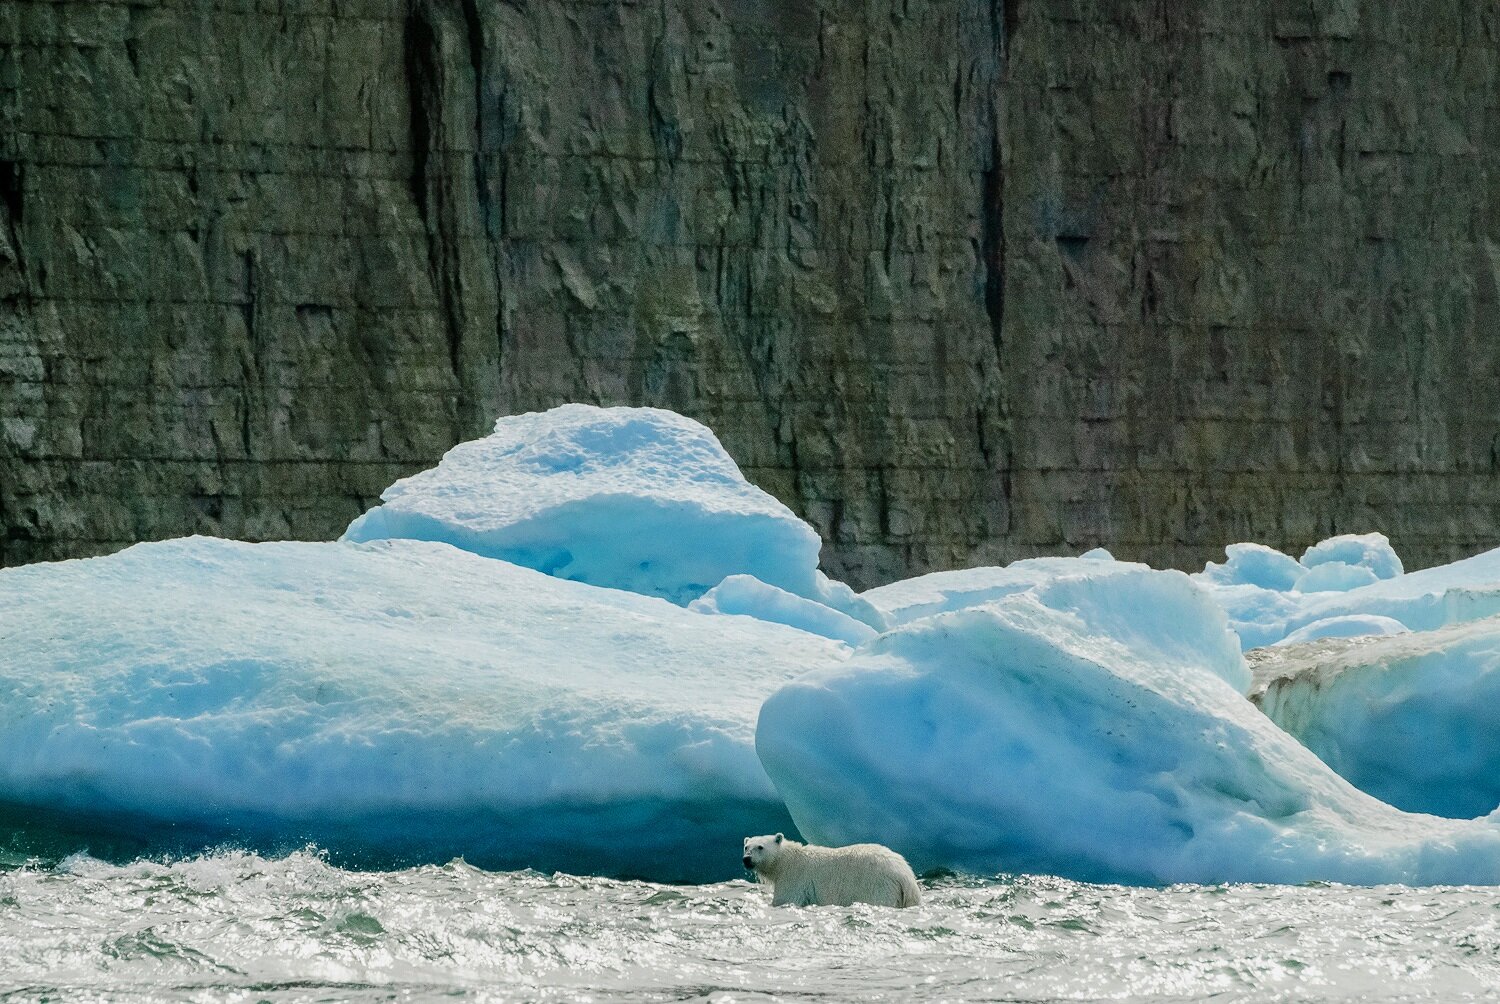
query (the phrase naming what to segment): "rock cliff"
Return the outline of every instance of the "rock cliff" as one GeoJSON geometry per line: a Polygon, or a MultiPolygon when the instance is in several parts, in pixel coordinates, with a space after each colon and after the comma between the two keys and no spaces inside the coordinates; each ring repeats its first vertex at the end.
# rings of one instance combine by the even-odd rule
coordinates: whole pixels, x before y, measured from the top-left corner
{"type": "Polygon", "coordinates": [[[1244,538],[1293,550],[1331,532],[1384,528],[1413,568],[1500,543],[1500,4],[1325,0],[1292,3],[913,0],[0,0],[0,563],[96,553],[136,540],[198,531],[251,539],[333,537],[389,483],[485,430],[495,415],[574,401],[661,404],[708,422],[752,479],[803,513],[825,537],[828,568],[861,585],[932,567],[1107,545],[1120,556],[1191,566],[1244,538]]]}

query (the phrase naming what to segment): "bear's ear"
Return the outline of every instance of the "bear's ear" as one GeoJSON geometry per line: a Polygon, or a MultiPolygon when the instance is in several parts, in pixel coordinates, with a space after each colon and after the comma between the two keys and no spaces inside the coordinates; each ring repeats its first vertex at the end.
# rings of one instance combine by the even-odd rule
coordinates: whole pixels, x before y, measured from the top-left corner
{"type": "Polygon", "coordinates": [[[784,839],[784,835],[778,832],[775,836],[775,842],[780,845],[784,839]]]}

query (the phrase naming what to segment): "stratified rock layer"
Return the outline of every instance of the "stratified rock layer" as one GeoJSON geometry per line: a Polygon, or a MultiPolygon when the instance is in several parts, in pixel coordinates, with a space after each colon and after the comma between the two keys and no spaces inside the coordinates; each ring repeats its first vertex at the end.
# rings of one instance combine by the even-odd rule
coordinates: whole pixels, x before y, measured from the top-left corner
{"type": "Polygon", "coordinates": [[[389,484],[488,428],[495,415],[577,401],[667,406],[710,424],[750,477],[807,517],[826,539],[829,571],[862,585],[937,566],[1107,545],[1120,557],[1199,565],[1231,540],[1258,539],[1292,552],[1334,532],[1384,529],[1413,567],[1477,550],[1499,539],[1500,8],[1356,0],[1302,4],[745,0],[414,0],[3,0],[0,4],[0,563],[100,552],[139,539],[196,531],[248,538],[332,538],[389,484]]]}

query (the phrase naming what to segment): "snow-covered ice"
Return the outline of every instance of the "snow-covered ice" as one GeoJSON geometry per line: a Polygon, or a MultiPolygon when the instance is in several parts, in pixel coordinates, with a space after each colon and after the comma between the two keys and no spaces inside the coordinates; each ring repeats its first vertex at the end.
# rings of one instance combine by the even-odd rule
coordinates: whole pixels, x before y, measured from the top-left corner
{"type": "Polygon", "coordinates": [[[1325,621],[1346,626],[1356,623],[1345,618],[1381,618],[1416,632],[1500,613],[1500,548],[1442,566],[1406,573],[1383,533],[1336,537],[1310,548],[1302,560],[1314,562],[1302,572],[1290,588],[1286,588],[1286,568],[1267,547],[1238,544],[1226,548],[1230,560],[1223,565],[1212,563],[1194,577],[1225,610],[1245,650],[1272,645],[1306,627],[1325,621]],[[1274,575],[1262,574],[1267,567],[1277,569],[1274,575]]]}
{"type": "Polygon", "coordinates": [[[1346,534],[1328,538],[1307,549],[1299,562],[1280,551],[1262,544],[1243,542],[1225,547],[1226,561],[1222,563],[1209,562],[1195,577],[1207,585],[1223,587],[1251,586],[1270,591],[1304,593],[1345,591],[1402,575],[1402,562],[1383,533],[1346,534]]]}
{"type": "Polygon", "coordinates": [[[382,494],[382,503],[352,522],[344,537],[350,541],[402,538],[442,541],[487,557],[498,558],[562,578],[657,596],[685,605],[731,574],[745,574],[800,596],[837,604],[842,596],[817,570],[821,543],[815,531],[772,496],[749,483],[709,429],[681,415],[656,409],[570,406],[499,419],[491,436],[450,449],[437,467],[397,482],[382,494]]]}
{"type": "Polygon", "coordinates": [[[1305,551],[1299,563],[1309,570],[1325,564],[1333,563],[1368,569],[1377,580],[1389,579],[1403,574],[1403,564],[1384,533],[1374,532],[1363,534],[1345,534],[1325,539],[1305,551]]]}
{"type": "Polygon", "coordinates": [[[1293,631],[1280,640],[1274,643],[1274,647],[1300,644],[1325,638],[1347,638],[1392,635],[1409,633],[1410,629],[1392,617],[1369,614],[1347,614],[1324,618],[1307,624],[1293,631]]]}
{"type": "Polygon", "coordinates": [[[872,589],[859,595],[886,614],[892,623],[900,624],[942,613],[975,607],[1030,589],[1059,577],[1074,575],[1104,576],[1144,570],[1148,567],[1137,563],[1116,562],[1102,548],[1079,557],[1052,557],[1023,559],[1006,566],[986,566],[930,573],[872,589]]]}
{"type": "Polygon", "coordinates": [[[1307,569],[1297,580],[1294,586],[1295,591],[1305,593],[1332,592],[1344,592],[1381,581],[1374,571],[1362,564],[1351,564],[1339,561],[1328,561],[1307,569]]]}
{"type": "Polygon", "coordinates": [[[1307,570],[1302,564],[1280,551],[1262,544],[1245,542],[1228,545],[1225,549],[1226,560],[1223,564],[1209,562],[1200,575],[1205,581],[1224,586],[1248,585],[1270,590],[1283,591],[1293,588],[1298,580],[1307,570]]]}
{"type": "Polygon", "coordinates": [[[1407,573],[1344,593],[1309,598],[1287,626],[1292,629],[1329,617],[1356,614],[1385,616],[1398,621],[1413,631],[1428,631],[1448,624],[1469,621],[1500,613],[1500,548],[1449,564],[1407,573]]]}
{"type": "Polygon", "coordinates": [[[874,628],[827,605],[810,600],[766,584],[748,575],[734,575],[725,578],[721,583],[690,604],[687,609],[700,613],[750,616],[764,621],[786,625],[853,645],[858,645],[876,636],[877,632],[874,628]]]}
{"type": "Polygon", "coordinates": [[[702,617],[661,600],[557,579],[431,542],[249,544],[192,538],[133,547],[112,557],[25,566],[0,575],[0,801],[91,820],[100,830],[150,835],[166,828],[279,846],[310,840],[359,860],[445,860],[458,854],[477,864],[679,878],[735,876],[741,836],[790,823],[753,750],[753,725],[762,699],[791,676],[844,654],[846,647],[804,632],[740,617],[702,617]]]}
{"type": "Polygon", "coordinates": [[[1491,813],[1500,805],[1500,618],[1489,618],[1416,633],[1264,649],[1254,654],[1259,705],[1270,718],[1358,787],[1402,809],[1466,819],[1491,813]]]}
{"type": "Polygon", "coordinates": [[[1235,639],[1209,596],[1179,573],[1132,570],[1111,575],[1063,577],[977,607],[909,623],[862,647],[849,661],[806,674],[780,689],[761,709],[756,748],[804,835],[833,844],[875,839],[903,853],[920,869],[938,866],[981,872],[1025,870],[1096,879],[1162,882],[1203,881],[1490,883],[1500,881],[1500,825],[1487,821],[1457,821],[1404,813],[1355,788],[1263,715],[1243,696],[1248,674],[1235,639]]]}

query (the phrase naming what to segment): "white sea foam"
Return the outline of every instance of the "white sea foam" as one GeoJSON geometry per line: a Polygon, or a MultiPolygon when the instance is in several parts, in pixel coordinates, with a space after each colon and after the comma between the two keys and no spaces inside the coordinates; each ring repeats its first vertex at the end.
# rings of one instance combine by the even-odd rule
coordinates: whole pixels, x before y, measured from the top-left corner
{"type": "Polygon", "coordinates": [[[742,880],[695,887],[528,872],[492,873],[460,861],[390,872],[350,872],[304,852],[276,859],[229,853],[166,863],[139,861],[118,867],[80,856],[55,867],[0,870],[0,996],[17,1001],[121,1000],[162,1002],[334,1000],[362,1004],[450,999],[498,1004],[732,1000],[1110,1002],[1121,1004],[1203,1001],[1226,1004],[1295,1000],[1301,1004],[1449,1004],[1492,1000],[1500,978],[1500,889],[1242,885],[1147,888],[1084,884],[1051,877],[946,877],[925,883],[920,908],[772,908],[766,890],[742,880]]]}

